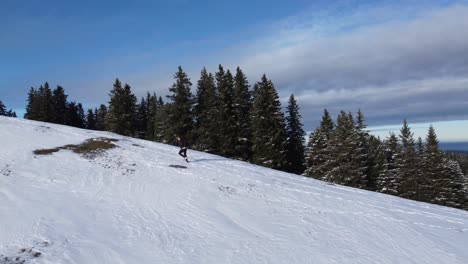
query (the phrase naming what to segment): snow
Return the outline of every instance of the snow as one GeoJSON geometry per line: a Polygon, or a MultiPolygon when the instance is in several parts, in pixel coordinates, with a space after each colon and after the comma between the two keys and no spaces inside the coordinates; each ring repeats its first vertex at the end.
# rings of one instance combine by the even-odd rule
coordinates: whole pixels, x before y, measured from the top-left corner
{"type": "Polygon", "coordinates": [[[0,117],[0,263],[43,263],[297,263],[468,263],[468,212],[335,185],[208,154],[189,150],[190,164],[180,158],[176,147],[117,135],[13,118],[0,117]],[[86,158],[66,149],[49,155],[34,156],[33,150],[81,143],[88,138],[106,137],[118,139],[117,146],[94,158],[86,158]]]}

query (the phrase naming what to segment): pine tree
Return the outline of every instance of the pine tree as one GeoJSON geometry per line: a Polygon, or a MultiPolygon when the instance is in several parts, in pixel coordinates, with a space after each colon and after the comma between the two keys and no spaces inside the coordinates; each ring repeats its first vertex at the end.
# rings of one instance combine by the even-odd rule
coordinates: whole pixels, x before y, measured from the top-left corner
{"type": "Polygon", "coordinates": [[[234,107],[234,82],[232,74],[228,69],[225,73],[221,65],[219,65],[219,70],[216,74],[216,78],[218,93],[218,102],[219,116],[218,120],[219,134],[219,144],[220,148],[218,153],[226,157],[234,158],[236,155],[235,147],[237,138],[237,133],[236,124],[238,123],[234,107]]]}
{"type": "Polygon", "coordinates": [[[7,114],[6,106],[4,104],[0,99],[0,116],[6,116],[7,114]]]}
{"type": "Polygon", "coordinates": [[[50,120],[54,123],[61,124],[65,124],[65,118],[67,111],[67,96],[65,93],[64,89],[60,86],[58,85],[56,89],[53,90],[52,99],[52,107],[53,111],[52,120],[50,120]]]}
{"type": "Polygon", "coordinates": [[[275,169],[284,170],[286,162],[286,136],[284,116],[281,110],[281,106],[278,95],[271,80],[267,80],[265,73],[260,82],[257,82],[254,87],[253,100],[253,105],[251,113],[251,118],[253,141],[253,162],[260,165],[275,169]]]}
{"type": "MultiPolygon", "coordinates": [[[[356,156],[354,157],[359,167],[359,174],[361,175],[361,179],[357,185],[357,187],[366,189],[371,190],[375,190],[375,185],[377,174],[370,174],[371,167],[371,165],[375,163],[374,158],[369,155],[369,143],[370,137],[366,128],[365,120],[364,115],[359,108],[357,115],[354,137],[357,141],[355,142],[356,146],[355,150],[356,156]]],[[[349,114],[351,119],[353,117],[349,114]]]]}
{"type": "Polygon", "coordinates": [[[38,99],[39,103],[38,110],[38,121],[51,122],[53,121],[53,103],[52,92],[50,88],[48,83],[46,82],[44,85],[39,88],[38,92],[39,94],[38,99]]]}
{"type": "Polygon", "coordinates": [[[147,138],[145,134],[147,130],[148,118],[148,107],[147,103],[143,97],[140,102],[137,106],[137,110],[135,118],[135,125],[134,123],[135,131],[135,136],[142,139],[147,138]]]}
{"type": "Polygon", "coordinates": [[[305,160],[304,155],[304,139],[305,133],[302,127],[303,126],[300,120],[302,118],[299,112],[299,108],[293,94],[291,94],[288,104],[286,112],[287,113],[286,120],[287,149],[286,160],[286,170],[292,173],[301,174],[304,170],[304,164],[305,160]]]}
{"type": "Polygon", "coordinates": [[[193,118],[192,113],[193,97],[190,90],[192,84],[189,78],[186,73],[182,69],[180,65],[177,72],[174,75],[175,83],[168,89],[172,94],[167,97],[172,101],[169,108],[169,120],[171,120],[169,128],[165,129],[167,131],[171,131],[172,133],[185,138],[190,141],[190,139],[193,127],[193,118]]]}
{"type": "Polygon", "coordinates": [[[155,140],[155,134],[154,136],[155,128],[155,123],[156,113],[159,109],[158,100],[155,93],[152,94],[154,95],[150,95],[150,93],[147,93],[146,101],[147,105],[147,122],[146,127],[145,138],[148,140],[155,140]]]}
{"type": "Polygon", "coordinates": [[[99,108],[95,110],[96,126],[96,130],[105,131],[107,126],[106,122],[107,118],[107,107],[103,104],[101,104],[99,108]]]}
{"type": "Polygon", "coordinates": [[[96,128],[96,117],[92,109],[88,109],[86,119],[86,128],[88,129],[95,130],[96,128]]]}
{"type": "Polygon", "coordinates": [[[217,132],[219,127],[217,120],[219,114],[217,106],[217,101],[216,88],[213,75],[207,72],[204,67],[201,72],[199,81],[197,83],[197,92],[195,101],[196,103],[194,107],[195,123],[196,136],[195,147],[200,150],[212,153],[217,153],[219,150],[219,133],[217,132]]]}
{"type": "Polygon", "coordinates": [[[116,78],[113,89],[111,90],[110,97],[109,107],[107,117],[107,122],[108,130],[122,135],[130,136],[134,134],[134,130],[136,107],[136,99],[135,95],[131,91],[131,87],[127,84],[122,88],[120,81],[116,78]]]}
{"type": "Polygon", "coordinates": [[[39,102],[38,98],[39,96],[37,90],[32,87],[31,87],[28,93],[28,97],[27,102],[28,102],[26,108],[26,113],[24,114],[24,118],[27,119],[33,120],[37,120],[38,116],[38,112],[39,102]]]}
{"type": "Polygon", "coordinates": [[[158,142],[167,143],[172,143],[174,140],[174,133],[170,124],[171,104],[162,104],[161,97],[159,101],[159,106],[155,116],[154,125],[154,140],[158,142]]]}
{"type": "Polygon", "coordinates": [[[417,158],[415,148],[415,144],[414,140],[413,135],[405,118],[403,122],[403,126],[400,131],[401,147],[402,147],[400,159],[396,162],[399,166],[400,172],[400,177],[401,181],[399,193],[401,197],[412,199],[417,199],[418,197],[419,180],[417,176],[417,158]]]}
{"type": "Polygon", "coordinates": [[[247,161],[251,160],[252,151],[251,144],[252,139],[250,126],[249,123],[249,113],[252,107],[252,95],[249,89],[249,85],[246,77],[242,71],[238,66],[236,72],[234,79],[234,109],[237,116],[236,119],[237,121],[235,134],[237,135],[236,143],[235,147],[236,153],[236,157],[242,160],[247,161]]]}
{"type": "Polygon", "coordinates": [[[82,128],[84,127],[84,112],[81,104],[79,102],[77,105],[77,103],[73,101],[68,103],[67,108],[67,112],[65,116],[65,123],[66,125],[75,127],[82,128]]]}
{"type": "Polygon", "coordinates": [[[398,195],[400,187],[400,169],[397,162],[400,160],[401,153],[401,149],[398,140],[397,136],[393,133],[391,133],[389,138],[386,141],[384,145],[384,155],[385,159],[382,170],[377,180],[376,187],[376,191],[384,193],[394,195],[398,195]]]}
{"type": "Polygon", "coordinates": [[[337,119],[337,124],[331,139],[328,152],[333,154],[332,158],[326,162],[326,166],[332,169],[325,175],[325,180],[331,182],[349,186],[362,188],[366,185],[364,169],[362,165],[361,149],[359,139],[359,135],[355,129],[356,125],[354,121],[351,113],[347,114],[342,110],[337,119]]]}
{"type": "Polygon", "coordinates": [[[332,169],[327,166],[332,157],[332,153],[329,153],[330,149],[329,146],[331,142],[331,138],[333,134],[335,126],[331,117],[327,109],[324,109],[324,113],[319,127],[310,134],[305,157],[305,169],[304,175],[318,179],[325,180],[325,175],[332,169]]]}
{"type": "Polygon", "coordinates": [[[384,168],[384,165],[386,161],[384,153],[385,153],[383,145],[379,138],[377,138],[374,136],[369,136],[368,141],[368,158],[367,185],[366,189],[373,191],[378,191],[377,183],[380,176],[384,168]]]}

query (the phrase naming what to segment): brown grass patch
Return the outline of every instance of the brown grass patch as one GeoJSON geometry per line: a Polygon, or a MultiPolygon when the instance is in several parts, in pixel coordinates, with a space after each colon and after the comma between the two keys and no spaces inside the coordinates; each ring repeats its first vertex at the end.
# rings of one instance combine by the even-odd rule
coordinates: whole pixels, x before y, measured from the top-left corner
{"type": "Polygon", "coordinates": [[[76,153],[83,154],[93,154],[98,153],[117,146],[111,142],[119,141],[117,139],[109,138],[91,138],[82,143],[78,145],[71,145],[71,144],[63,146],[50,149],[42,149],[32,151],[36,155],[49,155],[62,149],[71,150],[76,153]]]}

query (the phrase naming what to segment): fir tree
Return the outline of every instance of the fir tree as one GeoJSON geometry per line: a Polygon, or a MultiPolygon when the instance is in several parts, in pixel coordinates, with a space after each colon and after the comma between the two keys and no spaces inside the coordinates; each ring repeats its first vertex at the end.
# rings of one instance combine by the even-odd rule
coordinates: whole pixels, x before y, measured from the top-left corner
{"type": "Polygon", "coordinates": [[[1,100],[0,101],[0,116],[6,116],[7,114],[6,106],[5,106],[1,100]]]}
{"type": "Polygon", "coordinates": [[[193,118],[192,113],[193,97],[190,90],[192,84],[186,73],[182,69],[180,65],[177,72],[174,75],[175,83],[168,89],[172,93],[168,97],[172,102],[168,108],[169,112],[169,120],[171,120],[169,130],[173,133],[184,138],[188,139],[191,135],[193,127],[193,118]]]}
{"type": "Polygon", "coordinates": [[[328,152],[331,150],[329,146],[331,142],[331,138],[333,134],[335,126],[331,117],[327,109],[324,109],[324,113],[319,127],[310,134],[305,157],[305,169],[304,175],[318,179],[325,180],[325,175],[332,169],[326,166],[330,163],[328,162],[332,157],[332,153],[328,152]]]}
{"type": "Polygon", "coordinates": [[[155,123],[156,113],[159,109],[158,100],[155,93],[152,94],[154,95],[150,95],[150,93],[147,93],[146,101],[147,105],[147,119],[145,137],[148,140],[155,140],[155,134],[154,136],[155,128],[155,123]]]}
{"type": "Polygon", "coordinates": [[[38,93],[38,101],[39,105],[37,110],[38,112],[38,121],[51,122],[53,121],[53,101],[52,92],[50,88],[48,83],[46,82],[44,85],[39,88],[38,93]]]}
{"type": "Polygon", "coordinates": [[[286,158],[286,170],[292,173],[301,174],[304,170],[304,137],[305,133],[302,127],[303,126],[300,120],[302,118],[299,112],[299,108],[293,94],[291,94],[288,104],[286,112],[287,113],[286,120],[287,151],[286,158]]]}
{"type": "Polygon", "coordinates": [[[268,80],[264,74],[261,81],[256,83],[254,87],[253,101],[253,105],[251,113],[251,118],[253,141],[253,162],[260,165],[275,169],[284,170],[286,163],[286,136],[284,116],[281,110],[281,106],[278,95],[271,80],[268,80]]]}
{"type": "Polygon", "coordinates": [[[65,116],[65,123],[66,125],[75,127],[82,128],[84,127],[84,112],[81,104],[79,102],[77,105],[77,103],[73,101],[68,103],[67,108],[67,112],[65,116]]]}
{"type": "Polygon", "coordinates": [[[107,126],[106,122],[107,118],[107,107],[103,104],[101,104],[99,108],[95,110],[96,124],[96,130],[105,131],[107,126]]]}
{"type": "Polygon", "coordinates": [[[24,114],[24,118],[27,119],[33,120],[37,120],[38,116],[39,101],[38,98],[39,96],[37,90],[32,87],[31,87],[28,93],[28,97],[27,102],[28,102],[26,108],[26,113],[24,114]]]}
{"type": "Polygon", "coordinates": [[[86,119],[86,128],[88,129],[95,130],[96,128],[96,118],[95,114],[92,109],[88,109],[86,119]]]}
{"type": "Polygon", "coordinates": [[[65,124],[65,118],[67,111],[67,95],[66,95],[64,90],[61,86],[57,86],[57,88],[53,90],[52,99],[52,107],[53,111],[52,120],[50,120],[54,123],[61,124],[65,124]]]}
{"type": "Polygon", "coordinates": [[[391,133],[389,138],[386,141],[384,145],[384,158],[385,158],[382,170],[379,175],[376,185],[376,191],[384,193],[394,195],[398,195],[400,187],[400,169],[397,162],[400,160],[401,153],[401,149],[398,140],[397,136],[393,133],[391,133]]]}
{"type": "Polygon", "coordinates": [[[368,158],[367,185],[366,189],[373,191],[377,191],[378,188],[377,185],[378,180],[384,168],[384,165],[386,161],[384,153],[385,153],[383,145],[379,138],[377,138],[374,136],[369,136],[368,141],[368,158]]]}
{"type": "Polygon", "coordinates": [[[415,144],[414,140],[413,135],[405,118],[403,122],[403,126],[400,131],[401,147],[402,147],[400,159],[396,162],[399,166],[400,172],[400,177],[401,181],[399,193],[401,197],[412,199],[417,199],[418,196],[419,180],[417,176],[417,158],[415,150],[415,144]]]}
{"type": "Polygon", "coordinates": [[[234,82],[232,74],[228,69],[225,73],[221,65],[219,65],[219,70],[216,74],[216,78],[218,94],[218,102],[219,116],[218,120],[219,146],[220,146],[219,153],[220,154],[226,157],[234,158],[236,155],[235,147],[237,138],[237,131],[236,126],[238,122],[234,107],[234,82]]]}
{"type": "Polygon", "coordinates": [[[110,97],[109,107],[107,117],[107,122],[108,130],[119,134],[129,136],[134,134],[135,115],[136,105],[136,99],[135,95],[131,91],[131,87],[127,84],[122,88],[120,81],[116,78],[113,89],[111,90],[110,97]]]}
{"type": "MultiPolygon", "coordinates": [[[[155,116],[154,125],[154,140],[158,142],[167,143],[172,143],[174,140],[174,135],[173,137],[174,132],[170,124],[171,104],[163,104],[159,104],[159,106],[155,116]]],[[[161,99],[160,102],[161,103],[161,99]]]]}
{"type": "Polygon", "coordinates": [[[197,83],[197,92],[195,101],[196,103],[194,107],[196,136],[196,143],[195,147],[200,150],[216,154],[219,149],[219,133],[217,132],[219,127],[217,122],[219,114],[217,106],[217,100],[216,89],[213,75],[207,72],[204,67],[201,72],[199,81],[197,83]]]}
{"type": "Polygon", "coordinates": [[[147,138],[145,134],[147,130],[148,120],[148,107],[147,103],[143,97],[140,102],[137,106],[137,112],[136,114],[134,127],[135,131],[135,136],[142,139],[147,138]]]}
{"type": "Polygon", "coordinates": [[[249,85],[246,77],[242,71],[238,66],[236,72],[234,79],[234,107],[236,115],[237,115],[236,119],[237,121],[235,134],[237,135],[236,144],[235,143],[236,156],[240,159],[246,161],[251,160],[251,151],[252,153],[251,144],[252,139],[251,132],[249,121],[249,113],[252,107],[252,96],[249,90],[249,85]]]}

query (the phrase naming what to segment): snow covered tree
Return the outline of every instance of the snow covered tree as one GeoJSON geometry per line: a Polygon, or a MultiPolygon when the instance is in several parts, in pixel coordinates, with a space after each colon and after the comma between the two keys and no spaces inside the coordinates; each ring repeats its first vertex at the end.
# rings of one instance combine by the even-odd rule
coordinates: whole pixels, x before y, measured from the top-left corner
{"type": "Polygon", "coordinates": [[[417,157],[415,149],[415,142],[410,128],[405,118],[403,122],[403,126],[400,131],[401,146],[402,148],[400,158],[397,162],[399,166],[400,172],[400,178],[401,182],[399,190],[399,196],[406,198],[413,199],[417,199],[418,193],[419,184],[419,180],[417,176],[417,157]]]}
{"type": "Polygon", "coordinates": [[[286,112],[287,113],[286,120],[287,151],[286,158],[286,171],[293,173],[300,174],[304,171],[304,164],[305,160],[304,155],[304,137],[305,133],[302,127],[301,118],[302,118],[299,112],[299,108],[293,94],[291,94],[288,104],[286,112]]]}
{"type": "Polygon", "coordinates": [[[134,134],[134,126],[136,103],[136,99],[135,95],[131,91],[131,87],[127,84],[122,88],[121,83],[117,78],[110,93],[110,99],[106,125],[109,131],[117,133],[123,135],[130,136],[134,134]]]}
{"type": "Polygon", "coordinates": [[[169,110],[170,130],[176,135],[184,137],[189,140],[193,129],[193,116],[192,112],[193,102],[193,97],[191,92],[191,88],[192,84],[187,74],[183,71],[181,66],[179,66],[177,71],[174,75],[175,82],[169,89],[171,95],[167,96],[172,102],[170,105],[169,110]]]}
{"type": "Polygon", "coordinates": [[[377,184],[379,177],[383,170],[385,162],[384,147],[380,139],[373,136],[369,136],[368,141],[368,161],[367,166],[368,164],[367,177],[367,184],[366,189],[373,191],[377,191],[377,184]]]}
{"type": "Polygon", "coordinates": [[[286,137],[284,116],[281,110],[281,106],[278,95],[271,80],[267,80],[265,73],[260,82],[257,82],[254,87],[253,98],[253,105],[250,118],[251,118],[253,141],[253,163],[275,169],[284,170],[286,162],[286,137]]]}
{"type": "Polygon", "coordinates": [[[251,154],[252,150],[251,145],[251,131],[249,123],[249,113],[252,107],[252,96],[247,79],[245,75],[239,67],[237,67],[236,72],[234,79],[234,108],[237,116],[236,120],[237,120],[236,132],[235,133],[237,136],[235,147],[236,153],[236,157],[242,160],[247,161],[251,160],[251,154]]]}
{"type": "Polygon", "coordinates": [[[380,173],[376,183],[376,191],[384,193],[394,195],[398,195],[399,191],[400,181],[400,169],[397,163],[400,159],[401,153],[401,149],[398,140],[397,136],[392,132],[389,137],[384,144],[384,162],[382,170],[380,173]]]}
{"type": "Polygon", "coordinates": [[[342,110],[335,123],[337,124],[331,139],[328,152],[332,154],[331,159],[327,161],[327,167],[332,169],[325,175],[325,180],[336,183],[354,187],[363,188],[367,185],[365,171],[367,168],[362,165],[362,150],[360,145],[359,136],[355,128],[356,126],[353,117],[351,113],[347,114],[342,110]]]}
{"type": "Polygon", "coordinates": [[[333,154],[328,152],[332,149],[329,148],[331,138],[333,134],[335,126],[331,117],[327,109],[324,109],[324,113],[319,127],[310,134],[305,157],[305,169],[304,175],[318,179],[325,180],[325,175],[332,169],[327,166],[333,154]]]}

